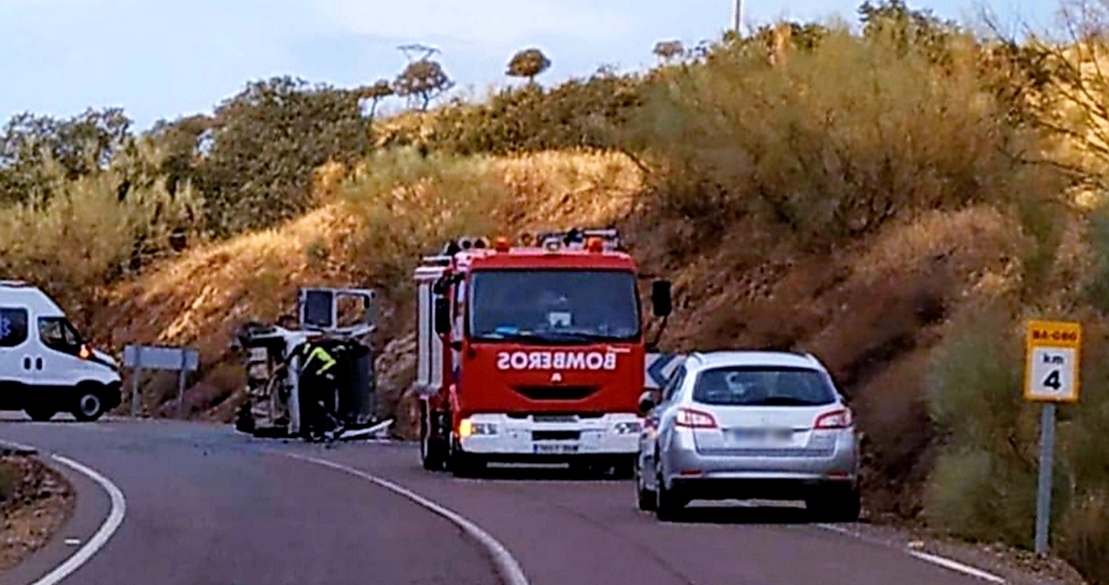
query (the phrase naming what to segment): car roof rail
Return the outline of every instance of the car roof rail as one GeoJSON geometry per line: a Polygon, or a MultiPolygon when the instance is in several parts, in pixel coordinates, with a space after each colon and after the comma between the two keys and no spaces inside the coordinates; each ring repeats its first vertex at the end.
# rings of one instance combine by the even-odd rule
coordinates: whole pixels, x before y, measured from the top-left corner
{"type": "Polygon", "coordinates": [[[30,287],[30,283],[22,280],[0,280],[0,286],[13,288],[30,287]]]}

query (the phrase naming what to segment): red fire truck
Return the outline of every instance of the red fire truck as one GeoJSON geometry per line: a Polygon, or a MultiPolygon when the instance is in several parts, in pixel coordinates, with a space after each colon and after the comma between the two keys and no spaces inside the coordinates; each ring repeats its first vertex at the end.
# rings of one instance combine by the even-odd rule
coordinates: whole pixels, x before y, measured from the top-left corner
{"type": "MultiPolygon", "coordinates": [[[[618,476],[631,476],[641,425],[638,403],[650,384],[646,384],[646,352],[659,338],[647,343],[637,283],[641,277],[634,259],[623,250],[616,230],[576,230],[539,234],[514,245],[507,239],[463,238],[447,243],[440,255],[425,257],[415,273],[418,292],[418,351],[416,387],[421,399],[421,458],[425,470],[450,469],[457,477],[477,474],[490,462],[565,462],[583,469],[615,469],[618,476]]],[[[670,282],[655,279],[650,289],[653,314],[663,319],[660,334],[671,309],[670,282]]]]}

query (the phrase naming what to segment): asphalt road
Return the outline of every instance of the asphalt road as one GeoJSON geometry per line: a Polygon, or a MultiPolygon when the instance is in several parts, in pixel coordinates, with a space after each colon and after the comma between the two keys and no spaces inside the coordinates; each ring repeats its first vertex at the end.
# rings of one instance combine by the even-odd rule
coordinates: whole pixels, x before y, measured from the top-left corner
{"type": "MultiPolygon", "coordinates": [[[[802,510],[696,505],[682,522],[663,525],[635,508],[631,482],[568,479],[564,471],[500,470],[482,480],[462,480],[420,469],[415,445],[343,444],[333,447],[247,438],[221,426],[163,422],[108,420],[92,424],[0,422],[0,438],[24,443],[83,462],[111,479],[127,497],[126,519],[107,545],[63,583],[67,585],[103,583],[122,584],[431,584],[474,585],[498,582],[489,552],[454,524],[408,499],[350,472],[355,469],[401,486],[464,517],[500,542],[516,559],[532,585],[668,585],[672,584],[789,585],[813,584],[980,585],[983,581],[921,561],[902,552],[809,525],[802,510]]],[[[78,485],[81,511],[63,537],[89,530],[90,516],[106,514],[106,498],[89,482],[78,485]]]]}

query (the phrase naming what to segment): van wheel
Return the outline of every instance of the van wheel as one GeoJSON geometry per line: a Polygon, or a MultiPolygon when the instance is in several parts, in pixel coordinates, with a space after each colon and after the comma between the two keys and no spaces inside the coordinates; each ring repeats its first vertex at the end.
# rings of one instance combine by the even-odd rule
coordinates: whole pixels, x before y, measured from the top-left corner
{"type": "Polygon", "coordinates": [[[24,411],[33,421],[40,422],[45,422],[50,420],[55,415],[57,411],[53,408],[37,406],[39,407],[30,407],[25,409],[24,411]]]}
{"type": "Polygon", "coordinates": [[[77,395],[77,404],[72,413],[78,421],[85,422],[89,422],[97,420],[104,414],[105,410],[103,401],[101,397],[95,390],[87,389],[80,389],[77,395]]]}

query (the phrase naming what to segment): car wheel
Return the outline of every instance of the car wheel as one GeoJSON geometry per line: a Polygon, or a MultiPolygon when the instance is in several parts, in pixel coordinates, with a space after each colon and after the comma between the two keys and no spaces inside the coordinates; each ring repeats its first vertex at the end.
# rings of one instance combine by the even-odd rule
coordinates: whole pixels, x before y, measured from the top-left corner
{"type": "Polygon", "coordinates": [[[817,521],[840,523],[852,523],[858,521],[861,513],[861,494],[857,487],[837,489],[828,493],[806,500],[806,508],[817,521]]]}
{"type": "Polygon", "coordinates": [[[56,413],[56,409],[38,406],[36,407],[30,407],[25,409],[24,411],[33,421],[40,422],[45,422],[50,420],[56,413]]]}
{"type": "Polygon", "coordinates": [[[660,473],[656,480],[656,487],[655,494],[656,498],[655,511],[657,519],[664,522],[670,522],[676,520],[681,511],[685,506],[685,502],[680,499],[678,494],[666,487],[660,473]]]}
{"type": "Polygon", "coordinates": [[[640,466],[635,463],[633,471],[635,478],[635,485],[638,509],[642,511],[654,511],[656,508],[656,495],[654,491],[648,489],[644,480],[640,466]]]}
{"type": "Polygon", "coordinates": [[[97,391],[86,389],[81,389],[77,395],[77,403],[72,413],[78,421],[85,422],[90,422],[99,419],[105,412],[104,402],[97,391]]]}

